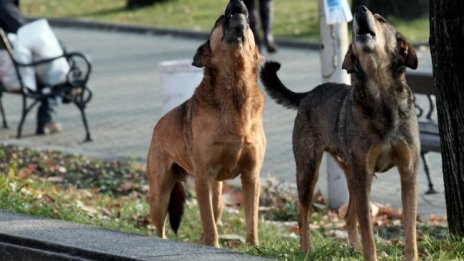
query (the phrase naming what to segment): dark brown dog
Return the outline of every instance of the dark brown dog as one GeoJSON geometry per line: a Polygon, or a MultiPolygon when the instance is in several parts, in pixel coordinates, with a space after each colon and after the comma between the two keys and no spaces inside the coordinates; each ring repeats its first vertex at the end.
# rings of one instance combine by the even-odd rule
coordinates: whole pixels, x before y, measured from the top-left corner
{"type": "Polygon", "coordinates": [[[203,230],[203,240],[205,244],[219,247],[216,225],[220,218],[222,210],[221,194],[223,180],[234,178],[240,174],[244,193],[244,206],[247,230],[247,243],[258,244],[259,173],[263,163],[266,144],[262,121],[264,96],[257,84],[260,56],[248,23],[248,11],[241,0],[231,0],[222,16],[216,21],[209,40],[198,48],[193,60],[193,65],[204,68],[204,78],[191,98],[162,117],[155,127],[147,161],[147,171],[149,182],[151,215],[159,236],[165,238],[164,224],[167,212],[174,232],[178,229],[183,208],[184,195],[183,182],[188,174],[193,174],[203,230]]]}
{"type": "Polygon", "coordinates": [[[354,16],[352,43],[345,57],[343,66],[352,76],[353,86],[333,83],[323,84],[306,93],[295,93],[283,86],[276,73],[281,65],[275,62],[265,63],[261,73],[261,78],[269,95],[279,103],[290,108],[298,109],[293,132],[293,149],[296,162],[297,183],[300,206],[299,221],[301,249],[308,252],[311,248],[308,220],[314,188],[318,178],[318,171],[323,152],[327,151],[334,157],[344,171],[347,179],[350,197],[348,214],[346,218],[350,245],[359,248],[358,223],[361,236],[363,253],[366,260],[376,260],[376,248],[373,235],[370,211],[370,195],[371,182],[375,172],[383,172],[396,165],[400,171],[405,235],[405,253],[408,260],[417,260],[416,231],[416,176],[420,149],[418,127],[413,101],[413,95],[405,80],[405,67],[417,69],[417,58],[414,50],[404,37],[400,34],[378,14],[372,14],[366,7],[362,6],[356,9],[354,16]]]}

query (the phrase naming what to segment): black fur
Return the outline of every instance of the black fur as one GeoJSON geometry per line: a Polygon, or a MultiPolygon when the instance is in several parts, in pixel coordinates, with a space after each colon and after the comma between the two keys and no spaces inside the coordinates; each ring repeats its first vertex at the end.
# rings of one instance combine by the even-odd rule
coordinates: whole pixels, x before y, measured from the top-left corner
{"type": "Polygon", "coordinates": [[[185,199],[186,199],[185,191],[182,182],[176,182],[175,186],[171,192],[168,208],[169,218],[170,225],[172,229],[176,234],[177,236],[177,232],[184,212],[185,199]]]}
{"type": "Polygon", "coordinates": [[[297,109],[302,101],[306,96],[309,92],[301,93],[296,93],[287,88],[281,81],[277,76],[277,72],[280,68],[280,63],[272,61],[267,61],[263,66],[261,70],[260,77],[263,83],[265,89],[269,96],[275,100],[279,104],[291,109],[297,109]]]}

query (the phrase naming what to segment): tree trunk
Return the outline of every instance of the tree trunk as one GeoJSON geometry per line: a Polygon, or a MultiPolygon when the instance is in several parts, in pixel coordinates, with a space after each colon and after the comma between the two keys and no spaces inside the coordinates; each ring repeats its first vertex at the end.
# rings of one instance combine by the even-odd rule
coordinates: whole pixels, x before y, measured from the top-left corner
{"type": "Polygon", "coordinates": [[[430,0],[430,24],[431,34],[430,43],[434,75],[434,82],[437,94],[437,103],[439,126],[441,142],[442,161],[449,229],[452,234],[464,236],[464,53],[463,49],[464,43],[464,18],[463,14],[464,6],[464,0],[430,0]]]}
{"type": "Polygon", "coordinates": [[[352,3],[353,8],[359,5],[364,5],[368,8],[374,13],[378,13],[385,17],[392,16],[405,19],[411,19],[411,20],[416,18],[427,17],[429,13],[429,0],[353,0],[352,3]]]}

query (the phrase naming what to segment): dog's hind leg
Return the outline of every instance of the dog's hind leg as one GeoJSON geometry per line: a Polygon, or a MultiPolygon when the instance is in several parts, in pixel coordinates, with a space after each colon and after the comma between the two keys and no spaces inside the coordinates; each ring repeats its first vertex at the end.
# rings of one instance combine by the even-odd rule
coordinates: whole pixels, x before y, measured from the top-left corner
{"type": "Polygon", "coordinates": [[[311,251],[311,245],[309,225],[309,218],[311,211],[313,197],[315,186],[317,182],[319,174],[319,168],[323,153],[323,147],[316,137],[303,131],[303,128],[299,128],[298,119],[295,123],[293,138],[293,148],[296,166],[296,179],[300,210],[299,211],[298,223],[299,227],[301,251],[306,252],[311,251]]]}
{"type": "Polygon", "coordinates": [[[147,173],[149,185],[149,198],[150,212],[152,220],[157,229],[157,235],[162,238],[166,238],[164,225],[168,209],[169,202],[172,189],[174,188],[175,182],[174,178],[169,168],[165,164],[164,160],[160,157],[149,157],[147,161],[147,173]]]}
{"type": "Polygon", "coordinates": [[[213,184],[213,209],[215,221],[216,224],[220,223],[220,221],[223,209],[222,194],[223,182],[221,181],[214,181],[213,184]]]}

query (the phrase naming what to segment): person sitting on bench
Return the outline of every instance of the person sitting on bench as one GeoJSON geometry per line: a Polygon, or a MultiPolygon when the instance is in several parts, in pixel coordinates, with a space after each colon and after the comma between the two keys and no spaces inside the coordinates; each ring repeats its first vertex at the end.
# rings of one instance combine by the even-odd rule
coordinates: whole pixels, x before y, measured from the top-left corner
{"type": "MultiPolygon", "coordinates": [[[[61,98],[59,96],[55,96],[42,100],[37,113],[37,125],[36,134],[39,135],[56,133],[62,131],[62,127],[59,123],[54,121],[53,117],[57,112],[57,108],[60,102],[61,98]]],[[[21,13],[19,9],[19,0],[0,0],[0,28],[1,28],[8,33],[17,33],[18,30],[24,23],[21,13]]]]}

